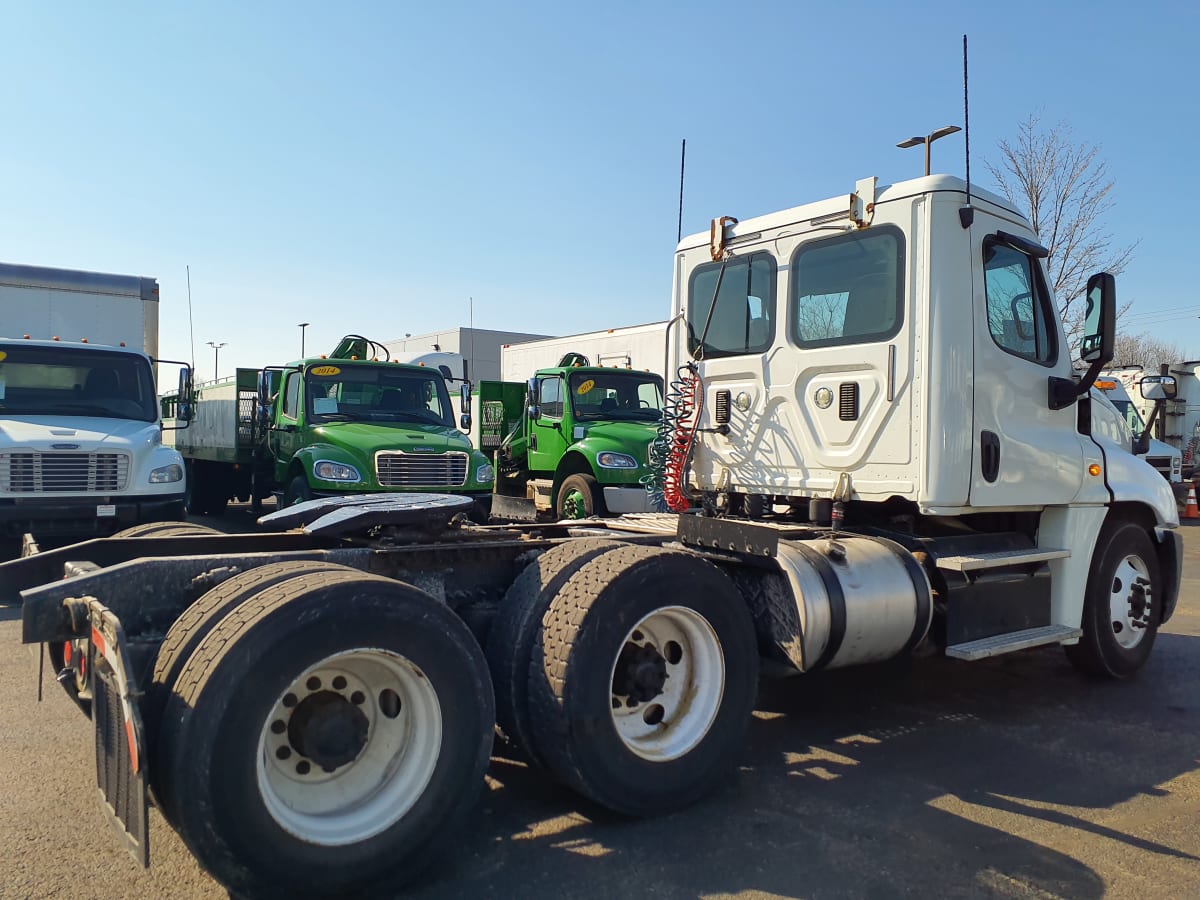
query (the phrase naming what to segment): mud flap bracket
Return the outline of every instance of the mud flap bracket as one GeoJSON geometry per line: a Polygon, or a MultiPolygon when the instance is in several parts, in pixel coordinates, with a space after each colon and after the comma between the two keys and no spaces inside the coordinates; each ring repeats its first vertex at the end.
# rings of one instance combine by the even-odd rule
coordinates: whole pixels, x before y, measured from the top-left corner
{"type": "Polygon", "coordinates": [[[125,655],[126,640],[119,618],[94,598],[84,598],[90,622],[90,676],[92,692],[98,791],[105,812],[125,847],[143,867],[149,867],[149,835],[144,728],[136,700],[138,695],[125,655]]]}

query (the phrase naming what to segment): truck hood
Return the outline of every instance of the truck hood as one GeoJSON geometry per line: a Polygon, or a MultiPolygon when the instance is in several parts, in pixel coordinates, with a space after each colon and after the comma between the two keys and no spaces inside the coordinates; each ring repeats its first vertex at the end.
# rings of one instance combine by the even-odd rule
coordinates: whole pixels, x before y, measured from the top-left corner
{"type": "Polygon", "coordinates": [[[122,449],[141,443],[151,444],[160,443],[161,435],[158,423],[127,419],[71,416],[0,416],[0,449],[23,448],[38,451],[70,451],[93,452],[122,449]]]}
{"type": "Polygon", "coordinates": [[[619,452],[631,453],[641,462],[645,462],[648,443],[654,439],[657,432],[657,423],[649,422],[589,422],[576,426],[576,430],[583,428],[584,438],[590,443],[603,446],[619,452]]]}
{"type": "Polygon", "coordinates": [[[314,428],[312,433],[316,439],[368,457],[381,450],[422,451],[434,453],[443,453],[449,451],[470,452],[471,446],[469,439],[458,431],[435,425],[372,423],[353,422],[349,423],[333,423],[314,428]]]}

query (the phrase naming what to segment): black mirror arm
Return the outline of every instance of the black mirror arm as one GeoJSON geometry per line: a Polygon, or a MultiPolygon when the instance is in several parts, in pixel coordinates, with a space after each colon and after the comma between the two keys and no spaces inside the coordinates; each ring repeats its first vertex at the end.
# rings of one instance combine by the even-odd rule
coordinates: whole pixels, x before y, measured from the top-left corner
{"type": "Polygon", "coordinates": [[[1101,358],[1091,363],[1087,371],[1079,381],[1058,376],[1050,376],[1048,380],[1048,407],[1052,410],[1061,410],[1073,404],[1077,398],[1087,392],[1097,380],[1100,372],[1109,360],[1101,358]]]}

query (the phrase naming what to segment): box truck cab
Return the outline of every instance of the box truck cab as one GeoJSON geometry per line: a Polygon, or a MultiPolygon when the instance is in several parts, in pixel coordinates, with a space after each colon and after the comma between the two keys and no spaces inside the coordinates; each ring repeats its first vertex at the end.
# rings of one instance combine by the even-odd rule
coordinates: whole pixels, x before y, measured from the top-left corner
{"type": "Polygon", "coordinates": [[[184,517],[184,466],[179,453],[162,444],[162,428],[151,360],[145,353],[128,348],[56,341],[0,340],[0,531],[8,537],[30,532],[38,536],[107,534],[134,523],[184,517]]]}
{"type": "Polygon", "coordinates": [[[264,373],[272,382],[263,428],[273,467],[274,483],[286,506],[319,496],[379,491],[433,491],[465,494],[474,497],[483,515],[492,490],[493,467],[458,428],[445,377],[438,368],[399,364],[387,361],[321,358],[300,360],[264,373]]]}
{"type": "Polygon", "coordinates": [[[649,474],[648,453],[662,420],[663,380],[655,373],[616,367],[590,366],[585,356],[568,353],[556,366],[538,370],[524,385],[507,382],[480,383],[479,446],[484,449],[493,447],[499,423],[514,422],[495,452],[498,471],[493,516],[529,519],[544,514],[565,520],[609,513],[647,512],[651,509],[643,481],[649,474]]]}

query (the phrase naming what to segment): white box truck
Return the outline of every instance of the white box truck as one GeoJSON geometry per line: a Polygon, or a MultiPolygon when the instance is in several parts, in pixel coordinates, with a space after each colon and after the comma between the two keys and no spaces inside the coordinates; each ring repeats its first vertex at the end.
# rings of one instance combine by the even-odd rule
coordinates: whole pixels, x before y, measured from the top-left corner
{"type": "MultiPolygon", "coordinates": [[[[154,369],[158,348],[159,290],[156,279],[0,263],[0,534],[7,537],[109,534],[134,523],[183,518],[185,486],[182,461],[176,450],[164,446],[154,369]]],[[[190,383],[190,370],[184,366],[181,382],[190,383]]]]}

